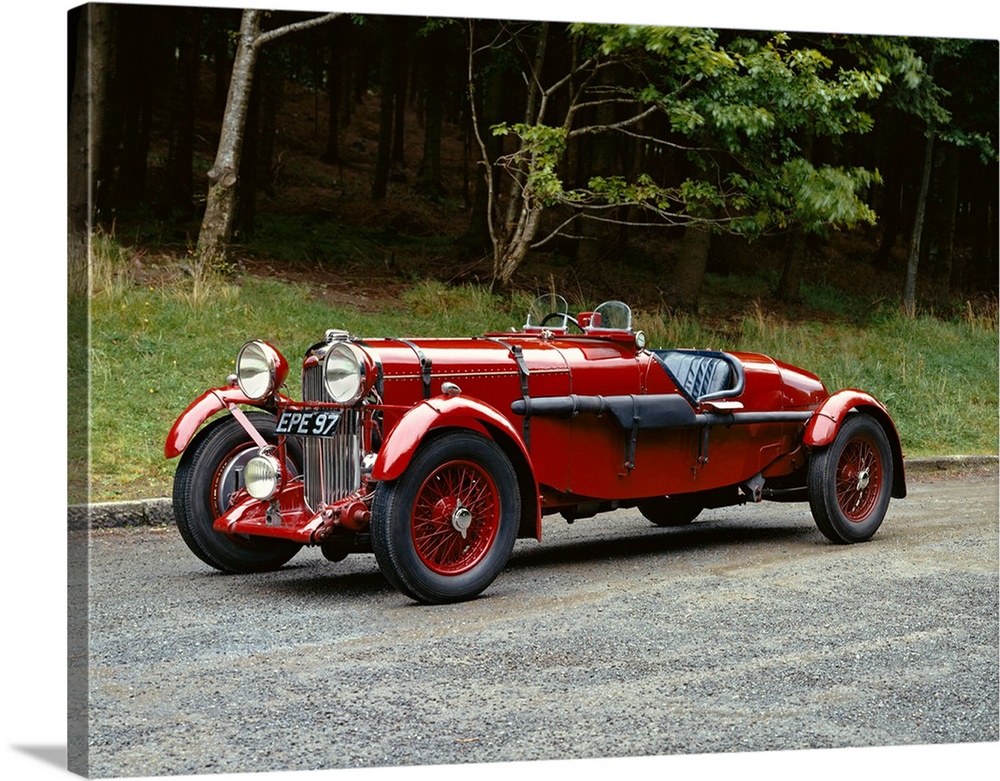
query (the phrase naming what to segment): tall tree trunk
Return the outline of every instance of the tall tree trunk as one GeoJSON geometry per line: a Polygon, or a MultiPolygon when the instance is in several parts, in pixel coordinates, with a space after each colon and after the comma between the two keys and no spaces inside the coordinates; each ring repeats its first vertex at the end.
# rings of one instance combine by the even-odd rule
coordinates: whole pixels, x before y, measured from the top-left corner
{"type": "Polygon", "coordinates": [[[265,52],[266,65],[264,78],[262,79],[259,112],[259,148],[256,163],[256,169],[258,180],[258,188],[271,193],[276,184],[282,165],[280,152],[276,153],[278,115],[283,105],[285,80],[283,70],[274,58],[267,57],[265,52]]]}
{"type": "Polygon", "coordinates": [[[76,35],[73,81],[70,102],[68,137],[68,225],[71,232],[89,234],[94,213],[96,174],[101,168],[101,158],[103,147],[108,83],[113,65],[112,28],[113,7],[105,4],[88,4],[79,11],[77,30],[70,33],[76,35]]]}
{"type": "Polygon", "coordinates": [[[902,229],[902,219],[901,202],[902,198],[901,183],[898,177],[887,178],[886,196],[883,201],[883,207],[880,211],[882,230],[881,240],[875,254],[874,265],[878,270],[887,271],[892,268],[892,253],[897,239],[902,229]]]}
{"type": "Polygon", "coordinates": [[[681,311],[698,312],[698,301],[706,270],[711,246],[711,233],[709,228],[702,224],[694,223],[686,226],[677,254],[671,287],[671,307],[681,311]]]}
{"type": "Polygon", "coordinates": [[[519,223],[502,244],[495,249],[493,281],[490,289],[509,289],[515,274],[525,259],[538,230],[539,221],[543,212],[541,208],[532,208],[526,202],[521,211],[519,223]]]}
{"type": "Polygon", "coordinates": [[[260,47],[280,36],[320,25],[338,17],[340,13],[331,13],[302,22],[291,24],[262,33],[261,28],[263,11],[245,10],[242,15],[238,45],[222,124],[220,140],[214,164],[208,173],[209,185],[206,208],[198,240],[197,253],[202,266],[226,262],[234,223],[236,196],[244,137],[253,81],[253,75],[260,47]]]}
{"type": "Polygon", "coordinates": [[[261,164],[262,144],[265,131],[262,126],[262,108],[264,85],[268,78],[265,53],[261,52],[258,56],[256,76],[250,89],[250,99],[247,111],[235,190],[233,228],[233,239],[245,241],[252,237],[256,216],[256,195],[261,179],[261,164]]]}
{"type": "Polygon", "coordinates": [[[176,50],[175,73],[172,83],[171,106],[171,116],[169,120],[169,144],[166,171],[166,184],[160,198],[160,214],[167,214],[174,208],[190,208],[193,200],[194,121],[200,60],[201,14],[197,9],[185,9],[181,14],[176,32],[176,50]]]}
{"type": "Polygon", "coordinates": [[[808,255],[808,244],[805,232],[801,227],[796,227],[791,232],[786,243],[783,271],[774,296],[779,300],[787,303],[798,302],[801,297],[801,282],[806,259],[808,255]]]}
{"type": "MultiPolygon", "coordinates": [[[[778,300],[786,302],[797,302],[801,296],[801,281],[809,249],[806,235],[802,226],[793,229],[786,246],[785,260],[782,275],[779,281],[776,293],[778,300]]],[[[814,154],[814,138],[810,135],[806,135],[801,146],[801,157],[812,165],[814,154]]]]}
{"type": "Polygon", "coordinates": [[[446,83],[443,57],[435,56],[435,44],[441,42],[442,37],[439,33],[427,39],[424,46],[427,56],[422,58],[425,70],[423,89],[424,99],[424,137],[422,161],[417,175],[416,188],[422,194],[439,198],[445,195],[441,172],[441,149],[444,112],[444,91],[446,83]]]}
{"type": "MultiPolygon", "coordinates": [[[[545,62],[550,24],[544,21],[540,26],[536,47],[530,73],[526,74],[528,84],[524,115],[524,125],[535,125],[538,121],[536,114],[541,97],[541,88],[540,79],[545,62]]],[[[520,195],[527,177],[527,170],[512,170],[508,183],[509,188],[507,213],[505,223],[497,229],[507,231],[519,222],[519,214],[523,209],[525,204],[520,195]]],[[[500,262],[498,257],[494,262],[500,262]]],[[[522,212],[520,219],[524,217],[522,212]]]]}
{"type": "MultiPolygon", "coordinates": [[[[506,210],[499,207],[486,209],[488,218],[492,215],[492,220],[489,225],[493,265],[491,288],[509,288],[515,273],[526,257],[537,234],[543,209],[531,192],[524,187],[531,163],[522,163],[509,171],[506,210]]],[[[524,114],[525,124],[532,125],[541,121],[542,90],[540,80],[545,58],[549,27],[548,23],[541,23],[530,73],[527,77],[528,88],[524,114]]],[[[495,204],[499,203],[497,193],[488,192],[489,200],[495,204]]],[[[492,164],[496,159],[487,158],[483,164],[492,164]]],[[[481,142],[481,151],[486,152],[486,144],[481,142]]],[[[470,85],[472,75],[470,57],[470,85]]],[[[491,176],[495,183],[497,177],[491,176]]]]}
{"type": "Polygon", "coordinates": [[[886,272],[892,268],[892,253],[898,238],[903,229],[903,211],[905,184],[905,171],[909,170],[912,156],[909,152],[908,133],[899,121],[897,113],[892,111],[883,111],[878,114],[876,127],[884,128],[884,132],[875,134],[874,140],[877,145],[877,167],[883,176],[884,185],[877,191],[879,200],[875,205],[879,218],[880,241],[872,259],[873,267],[886,272]]]}
{"type": "Polygon", "coordinates": [[[441,153],[443,118],[443,102],[439,87],[430,87],[425,108],[425,117],[423,155],[417,178],[416,187],[419,193],[437,198],[443,197],[446,193],[442,183],[441,162],[441,153]]]}
{"type": "Polygon", "coordinates": [[[254,70],[258,56],[257,39],[260,35],[263,11],[245,10],[242,17],[238,43],[222,126],[220,141],[214,164],[208,173],[209,185],[206,208],[198,241],[198,256],[203,264],[212,264],[225,261],[232,232],[235,209],[236,189],[254,70]]]}
{"type": "Polygon", "coordinates": [[[119,85],[116,96],[120,107],[120,155],[112,206],[116,208],[133,204],[142,199],[145,193],[151,130],[152,101],[156,85],[161,82],[161,24],[157,23],[157,14],[139,6],[122,5],[119,10],[121,18],[119,85]]]}
{"type": "Polygon", "coordinates": [[[321,157],[322,162],[334,164],[341,162],[341,158],[339,146],[341,122],[343,69],[343,59],[341,55],[341,40],[339,25],[332,25],[330,29],[329,38],[330,43],[327,54],[327,77],[326,81],[328,110],[327,137],[325,149],[321,157]]]}
{"type": "Polygon", "coordinates": [[[392,37],[387,31],[383,41],[380,65],[380,101],[378,147],[371,196],[374,201],[386,198],[391,164],[391,159],[395,97],[393,44],[392,37]]]}
{"type": "MultiPolygon", "coordinates": [[[[677,250],[670,281],[667,287],[670,297],[669,303],[671,307],[680,311],[696,313],[701,289],[708,266],[712,242],[712,233],[708,225],[697,219],[686,224],[677,250]]],[[[711,177],[709,173],[694,166],[691,175],[691,179],[709,181],[711,177]]],[[[701,213],[700,217],[711,217],[709,213],[701,213]]]]}
{"type": "Polygon", "coordinates": [[[402,169],[406,164],[405,145],[405,111],[407,103],[408,71],[408,43],[409,27],[405,22],[399,22],[396,26],[395,43],[392,60],[394,104],[392,150],[391,157],[391,165],[398,170],[402,169]]]}
{"type": "Polygon", "coordinates": [[[959,178],[960,157],[957,149],[949,145],[944,150],[944,168],[945,168],[941,214],[941,236],[937,269],[938,278],[950,286],[954,262],[956,230],[959,204],[959,178]]]}
{"type": "Polygon", "coordinates": [[[971,203],[970,223],[972,227],[970,260],[964,270],[963,287],[976,291],[992,291],[995,295],[998,275],[997,237],[998,233],[998,207],[1000,180],[998,173],[998,164],[994,161],[976,176],[977,184],[974,188],[971,203]]]}
{"type": "Polygon", "coordinates": [[[102,106],[91,109],[95,112],[99,111],[101,131],[100,140],[101,150],[94,163],[92,171],[93,182],[92,205],[95,222],[100,223],[111,214],[113,220],[117,172],[119,168],[124,107],[122,97],[122,49],[120,45],[121,7],[112,5],[106,17],[109,24],[109,47],[104,58],[104,90],[102,106]]]}
{"type": "Polygon", "coordinates": [[[903,294],[903,305],[904,313],[910,317],[914,317],[916,313],[916,287],[918,268],[920,257],[921,236],[923,229],[933,158],[934,134],[928,130],[924,149],[922,177],[917,201],[913,227],[909,244],[907,266],[903,294]]]}
{"type": "MultiPolygon", "coordinates": [[[[577,260],[580,265],[596,264],[609,254],[609,224],[596,220],[584,219],[580,225],[579,232],[582,238],[577,247],[577,260]]],[[[579,155],[588,163],[580,178],[584,183],[592,176],[608,176],[612,171],[614,152],[613,145],[615,141],[611,134],[598,134],[587,139],[590,153],[579,155]]],[[[595,125],[609,125],[614,121],[615,113],[614,103],[606,102],[600,104],[596,109],[595,125]]],[[[598,82],[605,87],[614,83],[617,74],[606,69],[599,75],[598,82]]]]}
{"type": "Polygon", "coordinates": [[[215,16],[218,26],[210,32],[211,52],[214,65],[214,73],[212,103],[216,110],[225,111],[228,89],[231,82],[230,35],[228,27],[219,16],[215,16]]]}
{"type": "Polygon", "coordinates": [[[488,177],[483,166],[492,164],[502,153],[503,139],[489,132],[490,127],[501,120],[503,101],[503,71],[498,67],[487,68],[481,88],[471,98],[479,103],[479,109],[469,117],[469,132],[475,135],[477,131],[471,125],[478,117],[480,127],[477,132],[483,137],[486,161],[480,161],[475,170],[475,187],[473,192],[472,205],[465,241],[477,251],[481,246],[485,252],[490,247],[489,212],[491,206],[490,181],[496,190],[500,172],[495,166],[492,177],[488,177]]]}

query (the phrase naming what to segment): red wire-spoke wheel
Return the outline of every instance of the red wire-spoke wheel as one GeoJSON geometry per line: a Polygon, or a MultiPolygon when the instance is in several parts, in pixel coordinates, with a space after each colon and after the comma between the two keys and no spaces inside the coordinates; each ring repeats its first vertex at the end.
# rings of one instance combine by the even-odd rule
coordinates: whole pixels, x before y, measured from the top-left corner
{"type": "Polygon", "coordinates": [[[872,441],[866,437],[859,437],[849,441],[841,454],[836,473],[836,487],[838,503],[846,518],[855,524],[864,522],[878,501],[883,468],[877,449],[872,441]]]}
{"type": "Polygon", "coordinates": [[[387,581],[418,602],[439,603],[462,601],[478,595],[496,578],[508,561],[516,537],[521,509],[516,472],[502,449],[489,438],[469,431],[454,431],[440,435],[421,446],[403,475],[397,480],[381,484],[376,491],[370,527],[373,551],[387,581]]]}
{"type": "MultiPolygon", "coordinates": [[[[225,416],[206,425],[195,437],[183,453],[174,478],[173,505],[175,519],[182,538],[195,555],[209,565],[224,572],[243,573],[267,571],[279,568],[294,556],[301,548],[300,544],[268,537],[223,534],[214,530],[214,521],[228,508],[233,493],[240,488],[241,467],[260,450],[237,420],[231,416],[225,416]]],[[[247,417],[264,439],[273,444],[278,442],[274,415],[249,411],[247,417]]],[[[298,474],[302,462],[301,451],[296,441],[290,438],[285,441],[285,467],[289,474],[298,474]]]]}
{"type": "Polygon", "coordinates": [[[469,570],[482,560],[496,539],[500,524],[500,503],[497,488],[491,477],[477,464],[467,461],[456,461],[445,464],[430,474],[418,491],[413,507],[411,524],[413,545],[421,561],[431,570],[441,575],[457,575],[469,570]]]}
{"type": "Polygon", "coordinates": [[[882,523],[889,504],[892,481],[892,458],[888,439],[879,422],[867,414],[854,412],[845,419],[833,442],[827,447],[815,450],[809,464],[808,491],[811,509],[820,532],[836,543],[853,543],[870,539],[882,523]]]}

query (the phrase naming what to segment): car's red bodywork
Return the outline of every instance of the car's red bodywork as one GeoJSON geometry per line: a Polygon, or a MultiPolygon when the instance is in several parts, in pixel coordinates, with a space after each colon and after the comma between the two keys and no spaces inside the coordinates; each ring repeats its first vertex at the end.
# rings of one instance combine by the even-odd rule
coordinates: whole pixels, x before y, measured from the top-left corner
{"type": "MultiPolygon", "coordinates": [[[[657,497],[688,497],[701,508],[766,499],[813,501],[807,485],[811,453],[829,447],[849,414],[870,416],[884,433],[889,452],[876,460],[897,498],[906,494],[899,437],[884,406],[865,392],[849,390],[830,395],[815,375],[759,354],[650,350],[630,326],[605,329],[588,325],[600,318],[586,312],[570,324],[458,339],[357,339],[339,333],[310,350],[303,364],[304,375],[319,372],[330,345],[349,341],[358,359],[365,396],[344,411],[339,428],[355,427],[348,441],[322,444],[314,436],[295,437],[305,448],[303,475],[283,476],[275,495],[262,502],[237,486],[213,520],[214,531],[234,539],[271,538],[328,547],[337,559],[345,552],[365,549],[376,492],[405,478],[417,454],[440,434],[468,431],[497,445],[516,476],[519,501],[516,536],[542,538],[542,517],[559,511],[570,520],[657,497]],[[317,486],[324,475],[343,484],[346,479],[331,462],[346,454],[357,459],[339,493],[317,486]]],[[[255,449],[265,444],[239,406],[257,406],[275,415],[296,410],[340,411],[345,408],[315,390],[308,401],[294,401],[274,389],[263,398],[252,399],[234,385],[207,391],[180,416],[166,438],[166,456],[183,454],[205,421],[224,409],[235,413],[255,449]]],[[[472,593],[435,598],[403,588],[422,602],[471,597],[472,593]]],[[[854,483],[868,487],[868,466],[854,483]]],[[[276,438],[278,453],[285,453],[284,438],[276,438]]]]}

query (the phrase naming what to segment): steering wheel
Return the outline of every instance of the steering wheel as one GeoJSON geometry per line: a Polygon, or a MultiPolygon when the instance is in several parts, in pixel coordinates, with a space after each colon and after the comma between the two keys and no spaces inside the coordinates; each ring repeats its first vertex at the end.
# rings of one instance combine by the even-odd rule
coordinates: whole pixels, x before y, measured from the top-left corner
{"type": "Polygon", "coordinates": [[[563,318],[568,322],[573,325],[582,333],[586,333],[586,331],[575,318],[565,313],[553,312],[544,317],[541,322],[541,326],[545,326],[549,321],[558,318],[563,318]]]}

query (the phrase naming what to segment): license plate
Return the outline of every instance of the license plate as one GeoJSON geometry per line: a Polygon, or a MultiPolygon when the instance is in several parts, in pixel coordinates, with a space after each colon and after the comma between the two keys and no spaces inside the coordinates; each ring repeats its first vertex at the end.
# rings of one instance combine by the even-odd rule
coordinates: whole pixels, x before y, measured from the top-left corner
{"type": "Polygon", "coordinates": [[[279,434],[297,436],[334,436],[342,411],[335,409],[296,410],[298,411],[287,410],[283,411],[278,420],[276,431],[279,434]]]}

